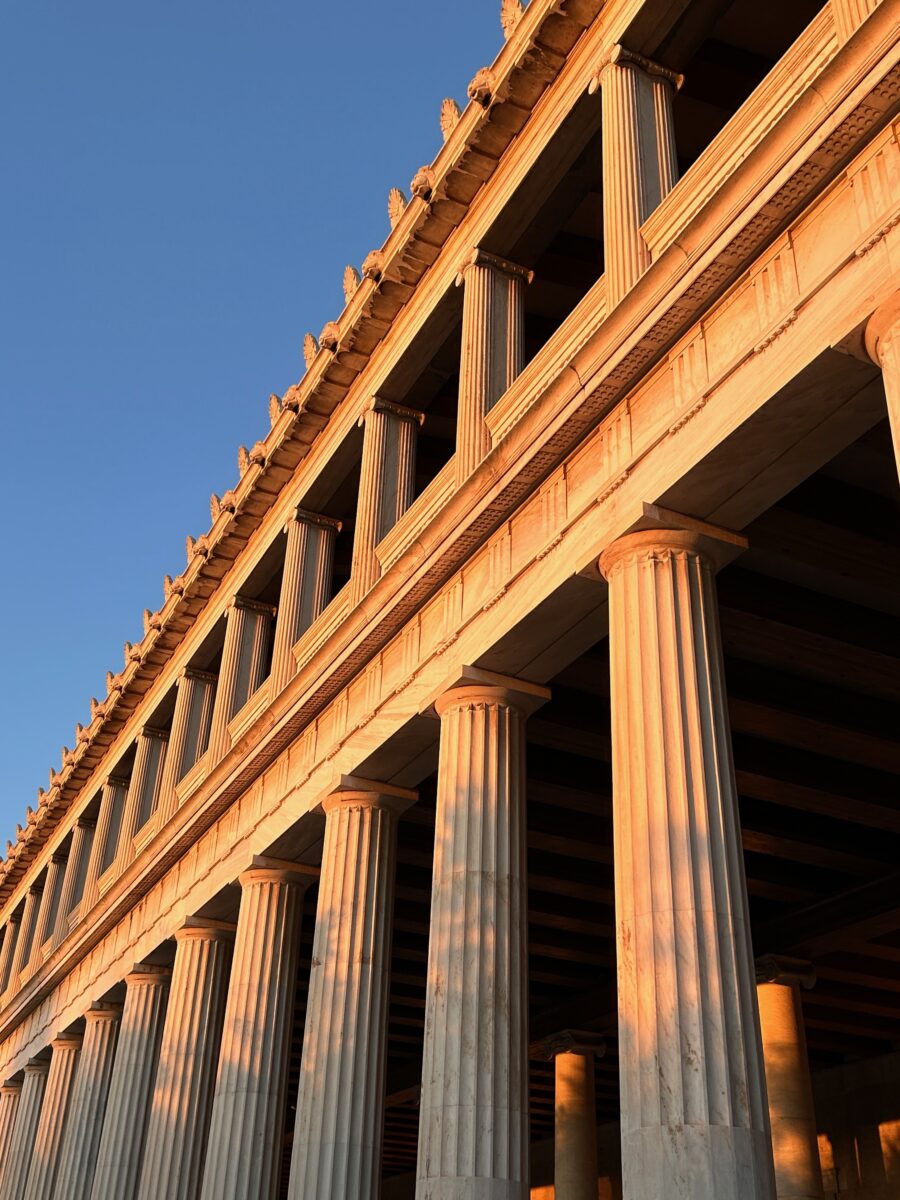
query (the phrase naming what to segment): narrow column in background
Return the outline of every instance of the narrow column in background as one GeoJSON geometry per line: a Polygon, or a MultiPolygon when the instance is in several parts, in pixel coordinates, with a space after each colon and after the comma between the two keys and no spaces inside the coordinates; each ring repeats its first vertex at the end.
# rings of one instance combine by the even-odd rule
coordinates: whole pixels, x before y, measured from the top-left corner
{"type": "Polygon", "coordinates": [[[650,264],[650,253],[640,228],[674,185],[678,177],[671,103],[682,77],[645,58],[616,45],[591,86],[592,91],[600,87],[602,100],[604,254],[607,303],[610,310],[627,294],[650,264]]]}
{"type": "Polygon", "coordinates": [[[177,946],[141,1173],[139,1200],[196,1200],[200,1189],[222,1031],[235,926],[192,917],[175,935],[177,946]]]}
{"type": "Polygon", "coordinates": [[[2,1177],[0,1184],[0,1200],[21,1200],[31,1162],[49,1068],[49,1060],[31,1059],[25,1066],[22,1088],[14,1125],[5,1160],[0,1166],[2,1177]]]}
{"type": "Polygon", "coordinates": [[[82,1041],[81,1034],[63,1032],[51,1042],[52,1054],[31,1163],[23,1200],[52,1200],[65,1128],[69,1116],[71,1095],[82,1041]]]}
{"type": "Polygon", "coordinates": [[[746,545],[736,534],[720,543],[697,533],[663,529],[629,534],[617,540],[602,554],[599,567],[609,582],[614,846],[623,1179],[625,1200],[774,1200],[774,1184],[739,818],[714,581],[716,557],[746,545]]]}
{"type": "Polygon", "coordinates": [[[871,358],[881,369],[896,463],[900,475],[900,292],[897,292],[874,313],[867,325],[865,336],[865,344],[871,358]]]}
{"type": "Polygon", "coordinates": [[[2,949],[0,953],[0,994],[4,994],[12,979],[12,967],[21,930],[22,911],[12,913],[6,923],[2,949]]]}
{"type": "Polygon", "coordinates": [[[128,786],[128,779],[110,776],[102,789],[98,818],[91,846],[83,891],[84,904],[88,909],[97,898],[99,879],[115,860],[128,786]]]}
{"type": "Polygon", "coordinates": [[[4,1083],[0,1089],[0,1172],[7,1159],[10,1143],[15,1125],[16,1116],[21,1095],[22,1085],[20,1081],[4,1083]]]}
{"type": "Polygon", "coordinates": [[[56,1182],[55,1200],[89,1200],[91,1192],[113,1068],[121,1008],[113,1004],[97,1003],[85,1014],[85,1029],[70,1104],[70,1111],[63,1137],[56,1182]]]}
{"type": "Polygon", "coordinates": [[[292,649],[297,640],[313,623],[328,603],[332,582],[332,571],[335,539],[341,528],[341,522],[297,507],[285,527],[286,539],[285,559],[278,606],[272,657],[272,680],[273,694],[278,692],[290,681],[296,670],[292,649]]]}
{"type": "Polygon", "coordinates": [[[95,834],[95,822],[83,816],[76,821],[72,834],[72,840],[56,913],[55,926],[53,933],[55,944],[60,943],[67,934],[70,915],[85,897],[95,834]]]}
{"type": "Polygon", "coordinates": [[[35,884],[29,890],[25,899],[22,918],[12,960],[9,983],[13,985],[30,958],[43,892],[43,884],[35,884]]]}
{"type": "Polygon", "coordinates": [[[271,1200],[281,1170],[281,1143],[303,900],[307,888],[319,874],[317,869],[278,860],[254,859],[254,865],[240,877],[242,892],[214,1097],[201,1200],[271,1200]]]}
{"type": "Polygon", "coordinates": [[[384,1082],[396,850],[396,818],[418,797],[415,792],[348,778],[344,787],[324,800],[326,822],[289,1187],[290,1200],[377,1200],[380,1186],[384,1107],[384,1082]]]}
{"type": "Polygon", "coordinates": [[[881,0],[831,0],[831,6],[839,39],[843,42],[849,39],[870,14],[874,12],[881,0]]]}
{"type": "Polygon", "coordinates": [[[461,355],[456,448],[457,480],[461,483],[469,477],[491,448],[490,436],[485,417],[521,372],[524,364],[524,289],[533,277],[532,271],[476,248],[461,268],[456,284],[464,286],[461,355]]]}
{"type": "Polygon", "coordinates": [[[159,788],[159,805],[162,824],[168,819],[177,807],[176,786],[205,752],[210,733],[216,676],[187,667],[176,680],[176,696],[172,725],[159,788]]]}
{"type": "Polygon", "coordinates": [[[528,1196],[527,897],[525,823],[525,715],[550,696],[544,688],[482,673],[482,681],[451,688],[434,705],[441,721],[433,882],[428,961],[416,1200],[456,1200],[465,1195],[481,1200],[523,1200],[528,1196]]]}
{"type": "Polygon", "coordinates": [[[214,766],[227,752],[230,747],[228,724],[263,682],[268,662],[274,606],[236,597],[226,612],[226,630],[213,710],[209,744],[210,767],[214,766]]]}
{"type": "Polygon", "coordinates": [[[757,991],[777,1194],[778,1200],[822,1200],[824,1193],[818,1146],[818,1136],[799,987],[813,987],[815,976],[810,963],[768,956],[757,960],[757,991]]]}
{"type": "Polygon", "coordinates": [[[379,578],[380,566],[375,551],[376,546],[409,508],[414,494],[416,438],[424,418],[421,412],[375,398],[370,402],[360,419],[364,432],[351,576],[354,599],[359,600],[379,578]]]}
{"type": "Polygon", "coordinates": [[[555,1077],[554,1098],[554,1200],[597,1200],[598,1188],[597,1127],[595,1085],[595,1057],[605,1054],[605,1040],[597,1035],[566,1030],[543,1041],[539,1047],[540,1057],[553,1060],[555,1077]]]}
{"type": "Polygon", "coordinates": [[[158,802],[160,784],[169,732],[146,726],[141,731],[136,742],[136,754],[124,807],[119,834],[116,858],[121,872],[134,857],[134,838],[155,810],[158,802]]]}
{"type": "Polygon", "coordinates": [[[33,944],[30,957],[33,962],[40,963],[42,948],[54,930],[64,883],[68,857],[60,853],[53,854],[48,864],[43,893],[37,917],[33,944]]]}
{"type": "Polygon", "coordinates": [[[138,1188],[148,1115],[152,1098],[170,978],[169,969],[139,963],[126,978],[126,996],[116,1052],[91,1195],[94,1200],[133,1200],[138,1188]]]}

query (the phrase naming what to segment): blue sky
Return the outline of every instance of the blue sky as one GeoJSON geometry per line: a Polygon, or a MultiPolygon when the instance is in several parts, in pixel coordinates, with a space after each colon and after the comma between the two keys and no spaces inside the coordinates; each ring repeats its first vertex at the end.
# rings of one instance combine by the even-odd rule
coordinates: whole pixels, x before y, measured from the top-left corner
{"type": "Polygon", "coordinates": [[[5,452],[0,478],[4,569],[0,600],[1,846],[81,722],[87,723],[89,696],[104,696],[106,669],[120,670],[124,640],[140,640],[143,608],[160,606],[163,575],[184,569],[184,537],[207,529],[209,496],[237,482],[236,450],[266,433],[268,393],[282,391],[302,374],[301,337],[339,315],[342,271],[385,240],[387,190],[407,183],[440,147],[439,105],[446,94],[464,103],[467,82],[500,47],[499,0],[292,1],[164,0],[139,5],[130,0],[9,0],[0,19],[0,143],[4,182],[0,194],[0,386],[5,452]]]}

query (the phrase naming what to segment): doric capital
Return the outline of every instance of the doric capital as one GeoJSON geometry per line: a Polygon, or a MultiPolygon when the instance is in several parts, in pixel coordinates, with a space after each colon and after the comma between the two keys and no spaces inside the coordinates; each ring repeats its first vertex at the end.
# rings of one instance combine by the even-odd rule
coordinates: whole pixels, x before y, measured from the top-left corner
{"type": "Polygon", "coordinates": [[[170,735],[168,730],[164,730],[150,725],[146,725],[141,728],[139,736],[142,738],[153,739],[164,741],[168,741],[170,735]]]}
{"type": "Polygon", "coordinates": [[[284,527],[284,532],[287,532],[291,525],[296,523],[316,526],[334,530],[335,533],[339,533],[342,527],[342,522],[338,519],[308,510],[298,506],[293,511],[288,521],[284,527]]]}
{"type": "Polygon", "coordinates": [[[85,1012],[84,1017],[85,1021],[114,1021],[120,1019],[122,1012],[122,1005],[103,1001],[99,1001],[91,1004],[90,1008],[85,1012]]]}
{"type": "Polygon", "coordinates": [[[58,1034],[49,1044],[55,1050],[76,1049],[80,1047],[83,1037],[80,1033],[73,1031],[66,1031],[58,1034]]]}
{"type": "Polygon", "coordinates": [[[281,883],[306,888],[317,881],[320,871],[318,867],[290,860],[284,860],[262,855],[253,855],[247,868],[239,876],[239,882],[243,888],[266,883],[281,883]]]}
{"type": "Polygon", "coordinates": [[[639,561],[667,560],[676,555],[690,555],[699,558],[716,572],[748,548],[747,538],[736,531],[714,525],[654,504],[644,503],[641,516],[628,531],[611,543],[602,553],[598,562],[599,571],[608,581],[624,564],[639,561]]]}
{"type": "Polygon", "coordinates": [[[125,977],[125,981],[128,987],[150,985],[159,985],[167,982],[172,974],[171,968],[154,964],[142,963],[136,963],[131,970],[125,977]]]}
{"type": "Polygon", "coordinates": [[[455,284],[459,286],[464,282],[466,274],[472,267],[479,266],[489,268],[499,273],[515,279],[520,279],[529,285],[534,279],[534,271],[504,258],[490,253],[478,247],[474,247],[459,268],[455,284]]]}
{"type": "Polygon", "coordinates": [[[236,924],[229,922],[194,916],[188,916],[174,935],[176,942],[187,940],[214,940],[233,941],[236,931],[236,924]]]}
{"type": "Polygon", "coordinates": [[[804,960],[774,955],[762,955],[755,960],[756,977],[757,983],[779,984],[789,986],[800,986],[809,991],[816,983],[816,974],[812,964],[804,960]]]}
{"type": "Polygon", "coordinates": [[[480,704],[499,705],[515,709],[528,716],[552,697],[550,690],[541,685],[492,672],[477,667],[463,666],[451,676],[439,690],[430,697],[423,707],[422,712],[431,711],[440,717],[448,709],[480,704]]]}
{"type": "Polygon", "coordinates": [[[232,600],[226,612],[236,609],[242,609],[274,616],[276,612],[276,606],[274,605],[236,595],[232,600]]]}
{"type": "Polygon", "coordinates": [[[194,680],[213,684],[218,680],[215,674],[197,669],[192,667],[185,667],[180,673],[176,680],[176,686],[187,680],[194,680]]]}
{"type": "Polygon", "coordinates": [[[530,1046],[530,1057],[543,1060],[551,1060],[562,1054],[570,1053],[584,1055],[593,1055],[599,1058],[606,1054],[606,1039],[601,1035],[593,1032],[565,1029],[534,1043],[530,1046]]]}
{"type": "Polygon", "coordinates": [[[610,67],[616,65],[640,70],[652,78],[663,80],[671,85],[677,92],[684,83],[684,76],[638,53],[631,51],[620,44],[615,44],[601,60],[589,86],[589,94],[595,94],[602,86],[604,72],[610,67]]]}
{"type": "Polygon", "coordinates": [[[883,352],[888,343],[895,337],[900,325],[900,289],[880,306],[870,318],[865,328],[865,346],[868,354],[874,363],[880,367],[883,365],[883,352]]]}
{"type": "Polygon", "coordinates": [[[322,809],[326,815],[337,810],[351,808],[371,808],[385,810],[398,816],[418,800],[417,791],[401,788],[393,785],[356,776],[343,775],[336,787],[329,792],[322,801],[322,809]]]}
{"type": "Polygon", "coordinates": [[[49,1059],[37,1057],[28,1060],[24,1068],[25,1074],[45,1074],[49,1069],[50,1063],[49,1059]]]}

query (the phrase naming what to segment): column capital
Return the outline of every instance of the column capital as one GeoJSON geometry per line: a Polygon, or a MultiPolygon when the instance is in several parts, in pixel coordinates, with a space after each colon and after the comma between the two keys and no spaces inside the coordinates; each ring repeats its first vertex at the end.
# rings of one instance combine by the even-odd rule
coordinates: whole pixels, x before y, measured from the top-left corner
{"type": "Polygon", "coordinates": [[[340,809],[367,808],[385,810],[398,816],[418,800],[418,792],[384,783],[349,775],[342,775],[338,784],[321,800],[321,807],[325,814],[340,809]]]}
{"type": "Polygon", "coordinates": [[[122,1005],[106,1001],[98,1001],[91,1004],[87,1011],[84,1014],[85,1021],[92,1021],[117,1020],[121,1017],[122,1011],[122,1005]]]}
{"type": "Polygon", "coordinates": [[[877,366],[882,367],[884,350],[893,339],[900,328],[900,290],[898,290],[873,313],[866,324],[864,338],[866,350],[869,356],[877,366]]]}
{"type": "Polygon", "coordinates": [[[261,855],[253,855],[246,869],[241,872],[238,878],[242,887],[269,882],[282,883],[307,888],[319,878],[320,868],[308,864],[261,855]]]}
{"type": "Polygon", "coordinates": [[[529,285],[534,280],[534,271],[497,255],[488,252],[477,246],[470,251],[459,267],[456,279],[456,286],[460,286],[464,281],[466,272],[471,268],[477,266],[487,267],[510,278],[520,280],[529,285]]]}
{"type": "Polygon", "coordinates": [[[154,726],[146,725],[140,729],[139,738],[150,738],[168,742],[169,735],[169,731],[154,726]]]}
{"type": "Polygon", "coordinates": [[[749,547],[748,539],[742,534],[657,505],[644,502],[641,515],[628,531],[617,538],[603,551],[598,562],[599,571],[607,580],[623,563],[643,560],[664,559],[680,553],[694,555],[704,560],[717,572],[749,547]]]}
{"type": "Polygon", "coordinates": [[[283,528],[283,532],[287,532],[292,524],[297,523],[307,524],[328,529],[333,529],[335,533],[340,533],[343,524],[340,520],[298,506],[295,507],[283,528]]]}
{"type": "Polygon", "coordinates": [[[9,1079],[0,1086],[0,1094],[11,1095],[20,1093],[22,1086],[22,1080],[9,1079]]]}
{"type": "Polygon", "coordinates": [[[272,616],[276,614],[276,606],[271,604],[237,595],[232,598],[225,611],[226,618],[228,613],[235,609],[243,609],[272,616]]]}
{"type": "Polygon", "coordinates": [[[550,689],[538,684],[493,672],[477,667],[465,665],[460,667],[433,693],[427,698],[420,709],[420,713],[440,716],[447,708],[477,703],[498,703],[513,707],[529,715],[552,697],[550,689]]]}
{"type": "Polygon", "coordinates": [[[172,974],[171,968],[154,964],[136,963],[131,970],[125,977],[125,982],[129,987],[145,985],[158,985],[168,981],[172,974]]]}
{"type": "Polygon", "coordinates": [[[32,1073],[45,1073],[49,1071],[50,1063],[49,1059],[34,1057],[28,1060],[24,1067],[25,1074],[32,1073]]]}
{"type": "Polygon", "coordinates": [[[73,1030],[60,1032],[50,1041],[49,1045],[55,1049],[74,1049],[81,1046],[83,1039],[83,1035],[73,1030]]]}
{"type": "MultiPolygon", "coordinates": [[[[401,420],[405,420],[420,426],[424,423],[425,415],[422,411],[413,409],[379,397],[375,396],[367,401],[363,408],[357,423],[358,427],[364,425],[367,418],[371,413],[387,413],[401,420]]],[[[323,521],[330,520],[324,517],[323,521]]],[[[340,528],[339,521],[336,526],[340,528]]]]}
{"type": "Polygon", "coordinates": [[[199,680],[205,682],[215,683],[218,678],[215,674],[192,667],[187,666],[180,672],[175,681],[176,687],[186,680],[199,680]]]}
{"type": "Polygon", "coordinates": [[[588,1031],[570,1030],[566,1029],[531,1044],[529,1057],[547,1061],[554,1059],[559,1055],[569,1053],[593,1056],[599,1058],[605,1056],[607,1047],[605,1036],[588,1031]]]}
{"type": "Polygon", "coordinates": [[[789,986],[799,986],[807,990],[813,988],[816,982],[816,972],[811,963],[805,960],[775,955],[762,955],[755,958],[756,979],[758,984],[762,983],[779,984],[789,986]]]}
{"type": "Polygon", "coordinates": [[[684,76],[620,44],[614,44],[602,58],[588,88],[589,94],[593,95],[602,87],[602,75],[609,66],[618,65],[639,69],[652,78],[660,79],[670,84],[676,92],[683,86],[684,76]]]}
{"type": "Polygon", "coordinates": [[[229,941],[233,940],[237,927],[235,923],[193,916],[188,916],[174,935],[176,942],[192,939],[224,940],[229,941]]]}

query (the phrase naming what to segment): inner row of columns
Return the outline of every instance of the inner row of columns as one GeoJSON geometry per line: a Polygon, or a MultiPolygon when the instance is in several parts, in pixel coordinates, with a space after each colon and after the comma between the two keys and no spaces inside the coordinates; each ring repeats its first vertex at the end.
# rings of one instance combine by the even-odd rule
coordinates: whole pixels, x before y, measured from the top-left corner
{"type": "MultiPolygon", "coordinates": [[[[270,1200],[279,1181],[287,1063],[303,895],[320,880],[289,1188],[290,1198],[378,1196],[384,1105],[384,1073],[397,819],[416,793],[356,779],[326,798],[322,868],[258,858],[242,876],[238,924],[193,919],[177,934],[174,970],[140,963],[127,978],[124,1005],[93,1005],[80,1038],[64,1034],[0,1093],[1,1200],[155,1198],[270,1200]]],[[[779,1197],[820,1197],[813,1175],[814,1123],[796,990],[803,972],[768,963],[757,1002],[714,590],[716,545],[688,530],[656,530],[624,536],[605,552],[599,564],[609,583],[622,1159],[625,1200],[772,1200],[777,1168],[787,1181],[779,1197]],[[773,1064],[765,1068],[758,1014],[773,1064]]],[[[518,1200],[528,1195],[527,909],[525,847],[525,725],[529,714],[550,696],[545,688],[479,673],[461,679],[434,704],[441,726],[416,1192],[417,1200],[518,1200]]],[[[557,1048],[557,1200],[581,1200],[597,1187],[592,1058],[595,1048],[574,1042],[557,1048]]]]}

